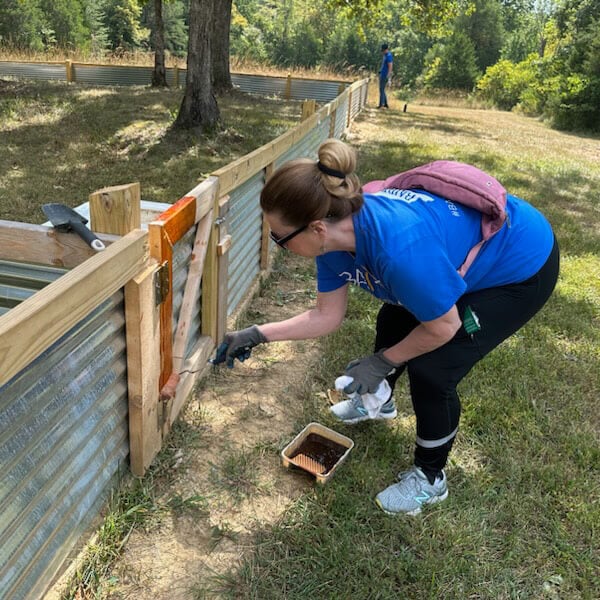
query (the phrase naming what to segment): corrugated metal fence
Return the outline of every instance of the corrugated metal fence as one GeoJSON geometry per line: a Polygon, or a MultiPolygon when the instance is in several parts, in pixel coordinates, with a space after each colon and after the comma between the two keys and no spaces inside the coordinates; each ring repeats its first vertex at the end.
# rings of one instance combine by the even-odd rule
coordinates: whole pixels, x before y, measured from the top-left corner
{"type": "Polygon", "coordinates": [[[5,313],[18,304],[31,296],[46,285],[57,279],[65,272],[64,269],[56,268],[44,265],[29,265],[22,263],[0,260],[0,316],[5,313]]]}
{"type": "MultiPolygon", "coordinates": [[[[184,292],[187,276],[192,255],[192,250],[197,227],[192,227],[184,237],[175,244],[173,254],[173,316],[172,320],[173,334],[175,334],[183,301],[184,292]]],[[[200,337],[201,333],[201,305],[202,299],[200,294],[193,310],[194,318],[184,356],[188,356],[200,337]]]]}
{"type": "MultiPolygon", "coordinates": [[[[127,264],[132,274],[110,272],[112,288],[95,303],[88,314],[0,388],[0,506],[0,598],[39,598],[79,537],[98,512],[113,479],[125,462],[129,450],[128,431],[128,394],[125,313],[122,285],[135,273],[133,265],[127,264]]],[[[340,137],[366,100],[366,80],[356,84],[301,125],[253,153],[254,159],[245,158],[214,173],[210,179],[216,181],[222,195],[229,195],[227,225],[232,241],[228,256],[224,256],[227,265],[226,314],[231,316],[261,273],[261,241],[265,232],[258,201],[268,167],[274,169],[286,161],[301,156],[315,157],[319,144],[331,135],[340,137]],[[251,163],[256,165],[243,171],[251,163]]],[[[61,277],[61,269],[0,261],[0,316],[41,288],[61,277]]],[[[174,332],[181,309],[197,224],[173,246],[173,306],[172,319],[174,332]]],[[[185,357],[202,337],[201,297],[193,309],[194,319],[185,357]]],[[[117,70],[130,84],[139,74],[139,68],[117,70]]],[[[50,65],[46,71],[27,71],[23,76],[55,74],[60,67],[50,65]]],[[[334,92],[335,84],[324,82],[324,92],[312,95],[324,98],[334,92]]],[[[111,70],[100,70],[88,81],[97,85],[111,70]]],[[[310,94],[312,88],[300,87],[297,93],[310,94]]],[[[261,78],[252,77],[254,86],[261,78]]]]}
{"type": "Polygon", "coordinates": [[[104,500],[108,485],[120,466],[126,469],[125,461],[128,454],[127,395],[123,293],[118,292],[75,326],[0,390],[0,462],[2,466],[0,538],[0,596],[14,600],[39,597],[63,561],[67,552],[88,526],[104,500]]]}
{"type": "Polygon", "coordinates": [[[262,220],[260,210],[257,210],[258,197],[264,184],[264,173],[261,171],[230,192],[229,231],[232,237],[232,245],[229,251],[227,314],[231,314],[235,309],[260,272],[261,268],[260,261],[261,250],[262,220]]]}
{"type": "MultiPolygon", "coordinates": [[[[153,67],[143,66],[100,65],[84,63],[61,63],[32,63],[5,61],[0,61],[0,76],[11,76],[19,78],[69,81],[97,86],[151,85],[153,67]]],[[[320,102],[328,102],[334,99],[348,86],[348,82],[336,81],[324,81],[287,77],[278,77],[232,73],[232,84],[244,92],[268,96],[278,96],[293,100],[314,99],[320,102]]],[[[166,68],[167,81],[170,86],[185,85],[186,77],[186,69],[166,68]]]]}

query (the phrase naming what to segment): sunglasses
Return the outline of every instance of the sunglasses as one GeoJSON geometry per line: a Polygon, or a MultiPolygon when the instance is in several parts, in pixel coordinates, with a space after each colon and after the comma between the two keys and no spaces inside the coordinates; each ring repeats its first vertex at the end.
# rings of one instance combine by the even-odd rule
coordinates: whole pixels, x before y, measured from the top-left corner
{"type": "Polygon", "coordinates": [[[289,241],[302,232],[307,229],[308,225],[304,225],[299,228],[288,234],[280,238],[276,237],[272,231],[270,231],[270,237],[272,241],[276,243],[280,247],[286,249],[286,245],[289,241]]]}

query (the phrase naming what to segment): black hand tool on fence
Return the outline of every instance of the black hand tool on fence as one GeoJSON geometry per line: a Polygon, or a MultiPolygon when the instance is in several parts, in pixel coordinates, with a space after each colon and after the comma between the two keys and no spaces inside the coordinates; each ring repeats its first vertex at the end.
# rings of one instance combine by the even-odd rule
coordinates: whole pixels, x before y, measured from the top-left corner
{"type": "Polygon", "coordinates": [[[79,235],[90,247],[96,251],[104,250],[106,246],[86,225],[87,219],[69,207],[65,205],[57,203],[49,203],[42,206],[43,212],[55,228],[60,231],[67,232],[73,231],[79,235]]]}

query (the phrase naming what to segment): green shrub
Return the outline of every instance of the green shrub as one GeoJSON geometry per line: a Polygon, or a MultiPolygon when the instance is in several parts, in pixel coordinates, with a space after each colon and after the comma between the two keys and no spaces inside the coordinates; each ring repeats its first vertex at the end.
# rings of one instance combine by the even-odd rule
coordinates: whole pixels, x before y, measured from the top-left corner
{"type": "MultiPolygon", "coordinates": [[[[534,88],[538,78],[537,69],[537,55],[531,54],[523,61],[516,64],[504,58],[494,65],[488,68],[483,76],[477,83],[477,90],[481,98],[491,101],[497,108],[509,110],[516,106],[521,101],[524,94],[530,92],[530,88],[534,88]]],[[[526,112],[530,112],[533,103],[532,98],[527,102],[528,106],[526,112]]]]}

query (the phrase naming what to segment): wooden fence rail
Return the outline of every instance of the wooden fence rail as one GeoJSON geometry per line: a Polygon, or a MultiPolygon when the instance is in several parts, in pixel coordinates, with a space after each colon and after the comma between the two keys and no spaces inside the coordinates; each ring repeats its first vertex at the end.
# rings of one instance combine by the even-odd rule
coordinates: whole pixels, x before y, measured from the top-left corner
{"type": "Polygon", "coordinates": [[[0,319],[0,386],[6,383],[93,309],[121,288],[146,266],[149,255],[148,251],[147,232],[136,230],[115,242],[102,252],[96,254],[14,308],[0,319]]]}

